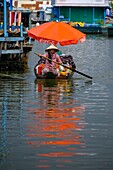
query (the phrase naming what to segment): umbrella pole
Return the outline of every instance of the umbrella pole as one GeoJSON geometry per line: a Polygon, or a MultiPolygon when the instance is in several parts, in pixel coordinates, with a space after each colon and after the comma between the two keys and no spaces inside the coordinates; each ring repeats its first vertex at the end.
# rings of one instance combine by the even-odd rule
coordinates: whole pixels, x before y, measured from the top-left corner
{"type": "Polygon", "coordinates": [[[36,55],[40,57],[42,57],[53,62],[66,68],[71,70],[72,71],[77,73],[90,79],[92,79],[94,78],[90,76],[85,74],[86,73],[83,73],[74,69],[64,65],[60,63],[54,61],[40,54],[35,52],[36,55]]]}

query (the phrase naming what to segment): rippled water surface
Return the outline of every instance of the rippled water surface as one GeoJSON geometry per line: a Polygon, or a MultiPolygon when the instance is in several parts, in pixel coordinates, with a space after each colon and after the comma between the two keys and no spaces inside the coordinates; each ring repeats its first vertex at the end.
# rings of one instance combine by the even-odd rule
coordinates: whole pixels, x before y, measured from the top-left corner
{"type": "Polygon", "coordinates": [[[80,44],[64,47],[57,46],[62,50],[63,53],[74,55],[73,56],[77,66],[77,70],[93,77],[92,81],[85,77],[75,73],[71,80],[36,80],[33,70],[36,63],[37,63],[38,57],[34,55],[34,52],[38,52],[43,53],[47,45],[35,42],[29,58],[29,69],[24,73],[0,73],[0,150],[0,170],[40,170],[44,169],[49,170],[94,170],[113,170],[113,89],[113,39],[106,37],[91,35],[93,36],[87,36],[87,41],[82,44],[80,44]]]}

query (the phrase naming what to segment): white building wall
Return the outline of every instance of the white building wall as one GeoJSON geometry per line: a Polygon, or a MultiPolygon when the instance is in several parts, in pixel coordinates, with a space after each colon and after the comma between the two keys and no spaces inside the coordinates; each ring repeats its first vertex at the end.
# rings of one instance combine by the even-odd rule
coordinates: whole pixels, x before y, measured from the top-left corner
{"type": "Polygon", "coordinates": [[[55,3],[56,6],[108,6],[108,1],[110,0],[56,0],[55,3]]]}

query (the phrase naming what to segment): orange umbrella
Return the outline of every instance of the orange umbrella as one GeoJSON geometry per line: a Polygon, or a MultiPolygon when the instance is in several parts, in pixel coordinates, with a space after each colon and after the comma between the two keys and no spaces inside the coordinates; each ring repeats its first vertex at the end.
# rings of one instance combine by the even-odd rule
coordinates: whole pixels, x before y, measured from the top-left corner
{"type": "Polygon", "coordinates": [[[48,22],[43,24],[42,24],[39,26],[34,27],[27,31],[28,32],[28,36],[39,41],[40,42],[49,43],[47,44],[52,44],[56,45],[58,43],[62,46],[73,44],[77,44],[79,40],[81,42],[82,42],[86,40],[86,35],[78,30],[74,28],[68,24],[67,24],[63,22],[48,22]]]}

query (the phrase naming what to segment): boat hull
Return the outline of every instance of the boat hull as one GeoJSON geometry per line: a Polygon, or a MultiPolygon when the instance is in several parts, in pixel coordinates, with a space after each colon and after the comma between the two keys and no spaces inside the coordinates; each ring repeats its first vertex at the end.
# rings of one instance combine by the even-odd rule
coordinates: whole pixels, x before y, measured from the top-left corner
{"type": "Polygon", "coordinates": [[[67,79],[72,78],[72,77],[74,73],[73,72],[69,73],[66,75],[61,75],[57,76],[53,74],[55,73],[52,72],[48,72],[45,76],[43,76],[39,74],[37,74],[37,70],[38,69],[34,68],[34,72],[37,79],[67,79]]]}

